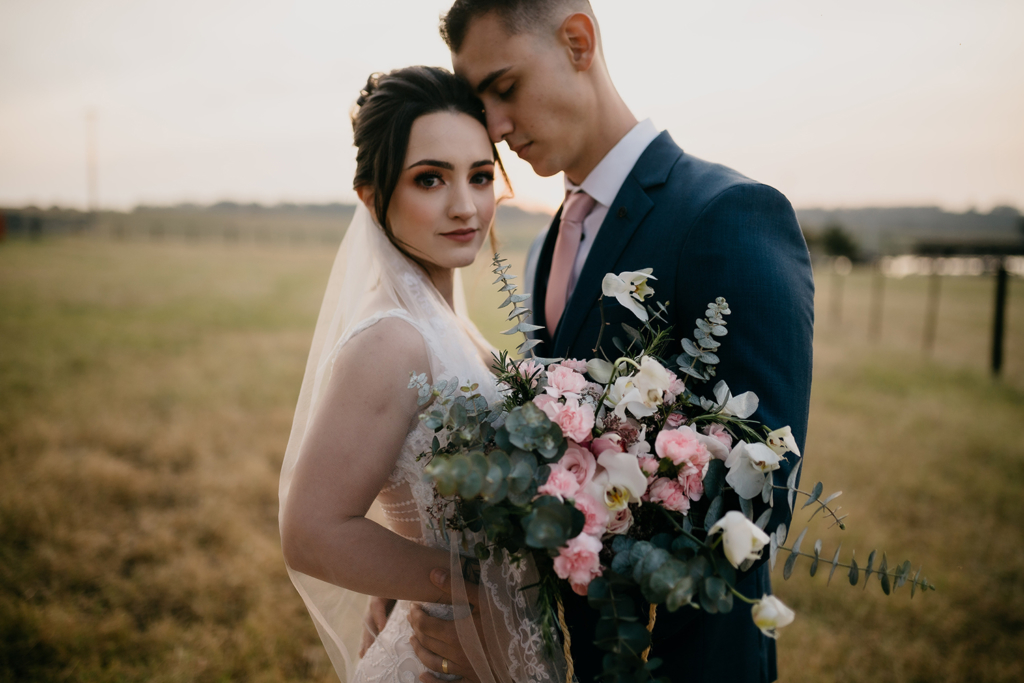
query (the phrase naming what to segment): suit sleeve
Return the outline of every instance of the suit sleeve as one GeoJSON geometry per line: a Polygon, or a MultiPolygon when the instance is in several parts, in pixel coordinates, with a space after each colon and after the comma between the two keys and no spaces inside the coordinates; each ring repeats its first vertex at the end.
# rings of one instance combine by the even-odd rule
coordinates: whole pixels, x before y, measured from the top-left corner
{"type": "MultiPolygon", "coordinates": [[[[698,307],[675,311],[677,336],[692,337],[695,319],[704,316],[704,304],[724,296],[733,312],[726,317],[728,334],[720,339],[718,375],[698,390],[708,397],[718,380],[725,380],[734,395],[752,390],[759,398],[759,407],[753,418],[774,429],[789,425],[803,454],[807,425],[811,384],[814,286],[808,252],[793,209],[781,193],[763,184],[734,185],[716,196],[697,217],[682,246],[679,257],[676,299],[698,307]]],[[[766,530],[769,534],[781,523],[790,524],[791,516],[784,491],[775,491],[773,516],[766,530]]],[[[800,459],[791,452],[774,475],[776,485],[784,486],[792,468],[800,459]]],[[[755,519],[764,510],[760,498],[755,499],[755,519]]]]}

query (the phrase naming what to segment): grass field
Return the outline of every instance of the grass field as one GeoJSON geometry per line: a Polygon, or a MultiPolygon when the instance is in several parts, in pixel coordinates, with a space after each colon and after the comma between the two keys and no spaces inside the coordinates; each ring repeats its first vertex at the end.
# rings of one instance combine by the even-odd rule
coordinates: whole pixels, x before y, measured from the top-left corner
{"type": "MultiPolygon", "coordinates": [[[[317,681],[334,679],[314,628],[285,574],[277,531],[277,478],[319,301],[333,255],[329,247],[118,242],[70,239],[0,243],[0,680],[83,681],[317,681]]],[[[910,558],[940,590],[911,600],[905,589],[886,599],[876,584],[852,589],[838,572],[829,589],[801,563],[788,583],[776,568],[776,590],[799,614],[780,639],[782,681],[1016,681],[1024,678],[1024,366],[1024,284],[1011,280],[1005,377],[995,382],[987,375],[992,281],[960,278],[944,280],[937,341],[931,358],[920,352],[925,281],[888,280],[882,340],[867,341],[870,274],[856,272],[844,282],[842,323],[830,319],[832,275],[819,277],[819,321],[805,485],[821,479],[829,490],[843,489],[849,531],[828,530],[815,519],[804,548],[820,533],[828,556],[842,540],[844,559],[854,547],[862,564],[872,547],[887,551],[890,564],[910,558]]],[[[490,275],[481,267],[466,274],[470,301],[486,334],[500,342],[490,275]]],[[[509,257],[518,271],[522,256],[509,257]]]]}

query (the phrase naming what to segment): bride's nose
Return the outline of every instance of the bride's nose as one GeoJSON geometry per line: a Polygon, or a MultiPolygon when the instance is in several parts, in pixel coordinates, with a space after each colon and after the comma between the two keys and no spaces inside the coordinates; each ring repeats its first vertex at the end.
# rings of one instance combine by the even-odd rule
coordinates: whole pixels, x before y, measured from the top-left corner
{"type": "Polygon", "coordinates": [[[477,212],[476,204],[473,200],[471,186],[467,183],[457,183],[453,188],[448,209],[448,216],[453,219],[466,220],[473,217],[477,212]]]}

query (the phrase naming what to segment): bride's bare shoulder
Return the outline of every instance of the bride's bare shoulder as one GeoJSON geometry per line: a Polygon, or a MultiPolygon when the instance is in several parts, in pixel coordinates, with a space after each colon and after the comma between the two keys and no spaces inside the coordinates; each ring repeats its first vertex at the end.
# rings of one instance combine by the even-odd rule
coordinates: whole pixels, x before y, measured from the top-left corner
{"type": "Polygon", "coordinates": [[[399,316],[384,316],[351,338],[339,351],[334,363],[332,379],[345,382],[366,380],[386,393],[398,386],[407,386],[411,373],[426,373],[430,377],[429,356],[426,343],[419,331],[412,323],[399,316]]]}

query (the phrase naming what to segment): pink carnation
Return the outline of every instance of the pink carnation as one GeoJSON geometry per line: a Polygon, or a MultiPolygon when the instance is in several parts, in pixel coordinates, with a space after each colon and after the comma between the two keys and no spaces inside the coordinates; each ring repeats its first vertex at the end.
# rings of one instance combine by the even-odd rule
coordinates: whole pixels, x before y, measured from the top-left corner
{"type": "Polygon", "coordinates": [[[656,438],[655,449],[660,457],[670,459],[676,466],[681,465],[685,462],[690,462],[701,468],[710,461],[710,454],[705,446],[700,441],[696,433],[691,428],[684,426],[677,429],[666,429],[661,431],[656,438]]]}
{"type": "Polygon", "coordinates": [[[561,501],[567,498],[571,498],[578,492],[580,485],[575,476],[575,475],[559,464],[554,464],[550,466],[550,473],[546,482],[537,489],[539,494],[546,495],[555,496],[561,501]]]}
{"type": "Polygon", "coordinates": [[[583,529],[583,533],[596,537],[600,537],[605,531],[609,520],[609,512],[607,507],[588,494],[584,493],[577,493],[574,502],[575,507],[583,513],[586,519],[585,525],[583,529]]]}
{"type": "Polygon", "coordinates": [[[570,441],[566,451],[560,460],[558,464],[574,475],[581,488],[586,486],[592,479],[596,469],[596,459],[587,449],[574,442],[570,441]]]}
{"type": "Polygon", "coordinates": [[[640,468],[645,474],[652,475],[657,473],[659,466],[657,459],[647,456],[641,456],[639,459],[640,468]]]}
{"type": "Polygon", "coordinates": [[[688,464],[682,469],[681,469],[676,481],[680,486],[681,490],[690,500],[695,501],[699,500],[703,495],[703,477],[705,472],[704,468],[698,469],[688,464]]]}
{"type": "Polygon", "coordinates": [[[689,512],[690,500],[676,480],[665,477],[659,477],[649,487],[647,492],[652,502],[661,504],[665,508],[683,513],[689,512]]]}
{"type": "Polygon", "coordinates": [[[670,405],[674,403],[678,397],[685,390],[685,385],[683,381],[679,379],[677,375],[671,371],[667,371],[670,378],[669,388],[666,391],[665,402],[670,405]]]}
{"type": "Polygon", "coordinates": [[[717,423],[713,423],[704,428],[703,433],[720,441],[727,449],[731,449],[733,441],[732,437],[728,432],[723,425],[717,423]]]}
{"type": "Polygon", "coordinates": [[[679,413],[672,413],[666,418],[665,427],[667,429],[675,429],[677,428],[686,422],[686,417],[679,413]]]}
{"type": "Polygon", "coordinates": [[[567,546],[560,549],[558,557],[554,559],[554,568],[556,573],[560,578],[569,580],[574,591],[582,595],[586,595],[586,588],[592,579],[600,575],[601,571],[599,556],[602,546],[600,540],[587,534],[583,533],[568,541],[567,546]]]}
{"type": "Polygon", "coordinates": [[[559,425],[565,437],[579,443],[585,443],[592,438],[592,432],[595,422],[595,416],[593,407],[586,404],[580,405],[579,401],[570,398],[563,404],[549,396],[543,395],[534,399],[534,403],[554,422],[559,425]],[[541,401],[545,397],[550,400],[541,401]]]}
{"type": "Polygon", "coordinates": [[[532,360],[525,360],[519,362],[517,366],[520,374],[525,378],[532,378],[530,381],[531,388],[535,388],[538,385],[538,381],[541,376],[544,367],[532,360]]]}
{"type": "Polygon", "coordinates": [[[607,532],[611,534],[625,534],[632,525],[634,520],[629,506],[617,511],[608,524],[607,527],[607,532]]]}
{"type": "Polygon", "coordinates": [[[566,359],[555,365],[549,366],[549,372],[552,368],[560,366],[567,368],[575,372],[582,374],[587,372],[586,362],[575,359],[566,359]]]}
{"type": "Polygon", "coordinates": [[[549,371],[547,377],[548,386],[545,390],[548,394],[556,398],[567,395],[578,398],[580,394],[587,386],[587,380],[580,374],[564,366],[555,366],[554,370],[549,371]]]}

